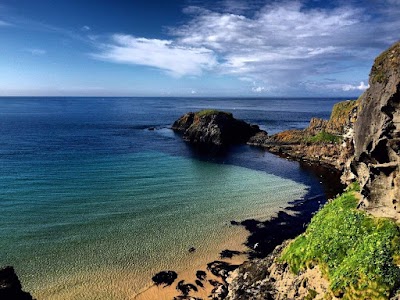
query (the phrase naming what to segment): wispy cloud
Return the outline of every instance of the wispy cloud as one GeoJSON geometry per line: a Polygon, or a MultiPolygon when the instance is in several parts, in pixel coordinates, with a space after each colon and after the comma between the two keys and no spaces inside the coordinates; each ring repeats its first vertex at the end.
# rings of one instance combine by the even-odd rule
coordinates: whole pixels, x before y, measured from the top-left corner
{"type": "Polygon", "coordinates": [[[11,23],[1,20],[0,21],[0,27],[11,26],[11,23]]]}
{"type": "Polygon", "coordinates": [[[44,55],[48,52],[46,50],[37,48],[28,48],[24,50],[32,54],[32,55],[39,56],[44,55]]]}
{"type": "Polygon", "coordinates": [[[91,30],[91,28],[89,26],[85,25],[81,27],[81,31],[87,32],[91,30]]]}
{"type": "Polygon", "coordinates": [[[97,59],[113,62],[148,66],[158,68],[166,71],[170,74],[177,77],[187,75],[199,75],[205,70],[211,70],[217,63],[215,56],[213,51],[202,47],[195,47],[178,45],[171,40],[167,40],[140,38],[129,35],[115,34],[109,43],[101,45],[101,52],[91,55],[97,59]]]}

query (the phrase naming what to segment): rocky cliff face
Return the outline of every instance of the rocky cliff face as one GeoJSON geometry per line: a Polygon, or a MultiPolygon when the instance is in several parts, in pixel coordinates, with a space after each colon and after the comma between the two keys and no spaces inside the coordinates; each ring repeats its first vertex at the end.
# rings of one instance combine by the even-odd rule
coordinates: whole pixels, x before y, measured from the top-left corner
{"type": "MultiPolygon", "coordinates": [[[[263,259],[258,259],[245,263],[233,272],[228,279],[229,284],[228,293],[226,299],[231,300],[270,300],[307,299],[323,299],[324,295],[329,291],[329,282],[323,278],[322,273],[317,266],[298,275],[293,274],[289,268],[288,264],[280,262],[280,258],[284,249],[291,241],[287,241],[276,247],[273,252],[263,259]]],[[[330,300],[336,300],[333,296],[330,300]]]]}
{"type": "Polygon", "coordinates": [[[22,291],[22,287],[20,282],[12,267],[6,267],[1,269],[0,270],[0,299],[5,300],[32,300],[33,298],[29,293],[22,291]]]}
{"type": "Polygon", "coordinates": [[[317,118],[312,118],[308,127],[303,130],[287,130],[271,136],[266,136],[256,141],[250,140],[250,144],[263,147],[274,153],[300,160],[311,161],[311,162],[333,167],[340,170],[343,170],[348,160],[353,154],[353,144],[352,140],[353,134],[353,127],[357,117],[358,101],[349,101],[351,100],[338,103],[334,106],[329,120],[325,120],[317,118]]]}
{"type": "Polygon", "coordinates": [[[399,90],[400,84],[400,41],[377,57],[372,68],[369,81],[370,87],[360,98],[360,107],[357,121],[354,128],[354,135],[355,155],[354,160],[351,164],[351,169],[361,184],[361,192],[364,198],[360,206],[368,208],[374,214],[389,216],[400,219],[400,175],[399,171],[400,161],[400,94],[399,90]]]}
{"type": "Polygon", "coordinates": [[[235,119],[231,113],[229,113],[213,110],[205,110],[195,113],[191,112],[184,115],[174,122],[172,129],[183,134],[184,140],[200,146],[212,146],[221,147],[235,144],[246,143],[249,139],[257,134],[267,135],[266,132],[260,130],[257,125],[251,125],[241,120],[235,119]]]}

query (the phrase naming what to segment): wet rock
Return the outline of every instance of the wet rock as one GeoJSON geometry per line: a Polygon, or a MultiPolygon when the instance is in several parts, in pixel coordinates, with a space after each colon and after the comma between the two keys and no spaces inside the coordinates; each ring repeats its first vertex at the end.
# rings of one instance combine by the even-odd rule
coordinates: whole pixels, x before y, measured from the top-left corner
{"type": "Polygon", "coordinates": [[[22,290],[22,286],[17,275],[16,274],[13,267],[9,266],[0,269],[0,299],[5,300],[33,300],[32,296],[28,293],[22,290]]]}
{"type": "Polygon", "coordinates": [[[184,296],[180,295],[182,296],[177,296],[172,299],[175,300],[202,300],[204,299],[190,296],[184,296]]]}
{"type": "Polygon", "coordinates": [[[161,271],[152,277],[153,282],[157,285],[161,285],[170,286],[177,278],[177,273],[173,271],[161,271]]]}
{"type": "Polygon", "coordinates": [[[207,264],[207,269],[213,274],[218,277],[220,277],[224,279],[228,277],[230,272],[231,272],[237,268],[239,267],[239,265],[235,265],[222,261],[215,261],[207,264]]]}
{"type": "Polygon", "coordinates": [[[177,290],[181,292],[183,296],[187,296],[190,292],[191,291],[197,292],[198,290],[196,286],[190,283],[186,284],[185,285],[184,280],[180,280],[182,281],[179,281],[176,287],[177,290]]]}
{"type": "Polygon", "coordinates": [[[203,283],[199,280],[197,280],[199,279],[195,280],[195,284],[200,287],[203,288],[204,288],[204,287],[203,283]]]}
{"type": "Polygon", "coordinates": [[[230,250],[226,249],[220,252],[220,258],[231,258],[236,255],[240,255],[241,253],[240,251],[230,250]]]}
{"type": "Polygon", "coordinates": [[[222,283],[215,280],[209,280],[210,284],[214,287],[211,292],[211,295],[208,297],[214,300],[220,300],[225,299],[228,294],[228,287],[227,285],[222,283]]]}
{"type": "Polygon", "coordinates": [[[202,281],[206,279],[207,275],[205,271],[199,270],[196,272],[196,277],[200,280],[202,281]]]}

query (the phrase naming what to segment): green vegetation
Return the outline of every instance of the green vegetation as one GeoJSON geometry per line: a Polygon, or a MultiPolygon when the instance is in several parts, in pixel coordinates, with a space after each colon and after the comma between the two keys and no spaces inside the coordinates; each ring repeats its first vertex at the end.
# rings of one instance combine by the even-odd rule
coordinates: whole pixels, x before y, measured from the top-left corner
{"type": "Polygon", "coordinates": [[[374,218],[361,211],[356,209],[357,202],[356,193],[357,186],[354,185],[343,194],[323,207],[313,218],[305,233],[294,240],[284,251],[281,260],[287,262],[294,273],[298,272],[314,265],[318,264],[322,272],[330,280],[330,288],[334,295],[338,296],[343,295],[343,299],[388,299],[391,292],[398,287],[400,279],[400,268],[395,264],[400,262],[400,230],[394,221],[381,218],[374,218]]]}
{"type": "Polygon", "coordinates": [[[307,138],[306,142],[315,143],[337,143],[341,142],[342,138],[339,136],[329,133],[325,131],[321,131],[315,135],[307,138]]]}
{"type": "Polygon", "coordinates": [[[316,295],[317,297],[317,292],[315,290],[311,289],[309,289],[308,292],[307,296],[303,299],[306,300],[310,300],[315,299],[316,295]]]}
{"type": "Polygon", "coordinates": [[[344,124],[347,120],[352,110],[358,105],[358,101],[356,100],[346,100],[348,101],[343,101],[335,104],[333,107],[329,122],[344,124]]]}
{"type": "Polygon", "coordinates": [[[232,115],[232,114],[213,109],[206,109],[202,110],[196,113],[196,116],[200,117],[216,114],[221,113],[229,115],[233,116],[232,115]]]}

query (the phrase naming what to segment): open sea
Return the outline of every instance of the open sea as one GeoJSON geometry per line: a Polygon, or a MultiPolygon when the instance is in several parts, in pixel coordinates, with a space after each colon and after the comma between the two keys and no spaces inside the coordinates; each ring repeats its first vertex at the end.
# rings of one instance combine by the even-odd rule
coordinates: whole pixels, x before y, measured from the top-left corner
{"type": "Polygon", "coordinates": [[[239,237],[245,239],[245,233],[239,228],[230,226],[231,219],[239,221],[251,218],[266,219],[294,200],[326,194],[328,185],[322,184],[320,178],[299,164],[245,145],[234,147],[224,155],[210,158],[197,153],[169,128],[174,121],[185,112],[211,108],[232,112],[235,117],[260,126],[271,134],[286,129],[306,127],[312,117],[329,118],[333,104],[343,99],[220,99],[176,98],[113,98],[1,97],[0,102],[0,266],[13,265],[25,289],[39,299],[130,299],[151,284],[151,276],[164,269],[184,270],[190,267],[194,260],[212,261],[221,248],[239,237]],[[193,246],[196,250],[195,254],[189,254],[188,249],[193,246]]]}

